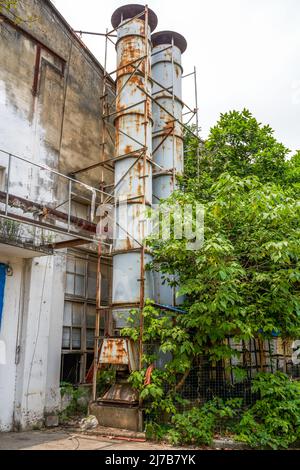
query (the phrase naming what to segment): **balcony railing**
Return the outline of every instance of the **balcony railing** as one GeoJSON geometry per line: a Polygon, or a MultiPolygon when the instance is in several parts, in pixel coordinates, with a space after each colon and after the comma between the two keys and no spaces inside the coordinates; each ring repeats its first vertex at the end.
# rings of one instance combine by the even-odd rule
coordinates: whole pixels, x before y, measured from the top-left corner
{"type": "MultiPolygon", "coordinates": [[[[95,220],[96,210],[105,196],[111,195],[82,182],[74,179],[46,166],[29,160],[0,149],[0,166],[2,173],[2,185],[0,185],[0,238],[7,241],[18,240],[22,243],[31,242],[35,239],[35,243],[48,248],[56,244],[80,239],[82,244],[97,243],[96,230],[97,225],[95,220]],[[74,203],[79,204],[84,210],[84,215],[78,214],[74,210],[74,203]]],[[[111,246],[102,241],[103,245],[111,246]]]]}

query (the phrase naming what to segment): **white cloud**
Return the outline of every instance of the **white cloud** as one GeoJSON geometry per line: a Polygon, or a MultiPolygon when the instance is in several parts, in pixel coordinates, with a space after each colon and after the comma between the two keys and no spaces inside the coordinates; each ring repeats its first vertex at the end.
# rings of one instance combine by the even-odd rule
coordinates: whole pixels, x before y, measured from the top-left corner
{"type": "MultiPolygon", "coordinates": [[[[249,108],[260,121],[270,124],[274,128],[276,137],[292,149],[300,148],[300,102],[294,97],[299,94],[294,85],[300,81],[300,0],[153,0],[148,2],[150,7],[156,12],[159,22],[157,30],[170,29],[177,31],[184,35],[188,42],[188,48],[184,56],[185,71],[190,72],[196,64],[198,72],[198,84],[200,115],[200,122],[205,137],[209,129],[216,121],[220,113],[233,109],[249,108]]],[[[111,25],[110,18],[116,8],[129,2],[118,0],[103,1],[97,0],[54,0],[55,5],[75,29],[103,32],[111,25]]],[[[84,41],[103,64],[104,42],[102,38],[85,36],[84,41]]],[[[186,82],[184,89],[186,102],[193,103],[193,90],[191,82],[186,82]]],[[[112,46],[109,56],[109,67],[115,68],[115,54],[112,46]]]]}

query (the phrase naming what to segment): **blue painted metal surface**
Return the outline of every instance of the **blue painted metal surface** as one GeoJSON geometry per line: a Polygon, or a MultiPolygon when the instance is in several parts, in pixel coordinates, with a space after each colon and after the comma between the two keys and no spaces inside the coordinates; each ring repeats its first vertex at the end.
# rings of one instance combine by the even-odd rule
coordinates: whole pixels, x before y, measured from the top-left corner
{"type": "Polygon", "coordinates": [[[6,273],[6,269],[7,269],[6,265],[2,264],[0,264],[0,328],[1,330],[2,316],[3,311],[4,295],[5,289],[6,273]]]}
{"type": "MultiPolygon", "coordinates": [[[[271,332],[271,336],[274,337],[280,337],[281,335],[281,331],[279,330],[275,331],[277,330],[272,330],[271,332]]],[[[265,333],[263,329],[259,329],[258,333],[262,334],[266,334],[265,333]]]]}
{"type": "Polygon", "coordinates": [[[165,305],[157,303],[154,303],[154,306],[163,310],[167,310],[172,312],[184,314],[188,312],[187,311],[170,305],[165,305]]]}

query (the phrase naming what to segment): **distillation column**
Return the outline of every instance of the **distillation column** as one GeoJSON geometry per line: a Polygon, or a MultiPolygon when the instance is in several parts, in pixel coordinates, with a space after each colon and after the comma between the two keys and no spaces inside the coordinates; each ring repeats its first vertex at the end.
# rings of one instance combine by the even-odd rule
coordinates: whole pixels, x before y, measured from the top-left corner
{"type": "MultiPolygon", "coordinates": [[[[152,34],[152,68],[153,88],[152,92],[153,100],[153,130],[152,139],[154,168],[153,177],[153,205],[159,204],[161,200],[169,197],[176,188],[176,176],[183,173],[184,159],[183,129],[181,125],[183,109],[182,96],[182,72],[181,57],[187,47],[187,43],[184,37],[176,32],[168,31],[163,31],[152,34]]],[[[157,303],[172,306],[179,305],[182,301],[176,297],[176,289],[167,283],[163,283],[162,275],[154,272],[155,292],[155,299],[157,303]]]]}

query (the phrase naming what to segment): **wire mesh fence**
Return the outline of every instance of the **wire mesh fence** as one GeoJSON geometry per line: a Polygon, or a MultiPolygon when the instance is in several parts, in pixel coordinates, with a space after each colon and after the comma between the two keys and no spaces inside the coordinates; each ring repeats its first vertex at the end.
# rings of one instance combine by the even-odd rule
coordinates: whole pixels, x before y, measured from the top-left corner
{"type": "MultiPolygon", "coordinates": [[[[236,343],[231,339],[227,340],[228,344],[236,353],[230,358],[217,361],[212,361],[206,356],[200,356],[196,357],[190,370],[185,379],[182,381],[182,376],[178,376],[178,383],[181,379],[182,384],[178,391],[184,403],[179,406],[181,411],[187,410],[194,406],[198,406],[217,397],[226,400],[234,398],[242,398],[245,406],[253,404],[259,398],[258,394],[253,392],[252,387],[253,378],[259,373],[264,372],[274,373],[278,371],[284,372],[292,378],[296,379],[300,378],[300,365],[295,364],[292,359],[292,341],[283,340],[279,337],[265,340],[257,339],[236,343]]],[[[167,356],[160,355],[156,363],[156,367],[162,369],[168,360],[167,356]]],[[[154,352],[153,346],[147,345],[146,350],[154,352]]]]}

